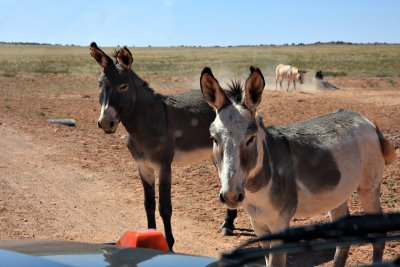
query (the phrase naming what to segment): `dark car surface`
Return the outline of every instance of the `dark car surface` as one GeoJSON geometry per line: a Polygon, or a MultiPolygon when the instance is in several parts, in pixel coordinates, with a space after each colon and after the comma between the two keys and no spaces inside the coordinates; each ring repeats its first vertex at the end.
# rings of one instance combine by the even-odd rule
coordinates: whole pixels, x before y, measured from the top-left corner
{"type": "Polygon", "coordinates": [[[77,267],[126,266],[149,266],[172,266],[176,267],[183,266],[189,266],[194,267],[199,266],[207,266],[218,259],[199,256],[187,255],[148,249],[119,247],[111,244],[96,244],[76,242],[60,241],[26,240],[7,241],[0,241],[0,266],[15,267],[25,266],[30,267],[52,267],[73,266],[77,267]]]}

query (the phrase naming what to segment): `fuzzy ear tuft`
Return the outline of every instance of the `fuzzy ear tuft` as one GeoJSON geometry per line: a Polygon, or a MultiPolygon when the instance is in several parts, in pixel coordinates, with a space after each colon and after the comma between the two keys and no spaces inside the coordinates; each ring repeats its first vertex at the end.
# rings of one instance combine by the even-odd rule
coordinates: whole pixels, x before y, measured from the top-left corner
{"type": "Polygon", "coordinates": [[[253,72],[257,72],[261,77],[263,81],[263,82],[265,86],[265,80],[263,75],[261,71],[258,67],[250,66],[250,76],[253,72]]]}
{"type": "Polygon", "coordinates": [[[201,73],[201,76],[206,73],[212,77],[214,78],[213,74],[211,70],[212,69],[208,67],[204,67],[201,73]]]}
{"type": "Polygon", "coordinates": [[[97,42],[93,42],[90,44],[90,48],[91,47],[98,49],[99,49],[96,43],[97,42]]]}

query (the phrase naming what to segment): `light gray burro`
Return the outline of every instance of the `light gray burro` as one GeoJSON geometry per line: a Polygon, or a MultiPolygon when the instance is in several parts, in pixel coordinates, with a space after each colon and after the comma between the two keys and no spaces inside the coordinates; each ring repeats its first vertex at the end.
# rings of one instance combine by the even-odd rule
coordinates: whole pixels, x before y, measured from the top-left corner
{"type": "MultiPolygon", "coordinates": [[[[125,47],[115,52],[116,63],[93,42],[90,48],[90,54],[104,70],[98,80],[100,89],[99,100],[101,107],[101,112],[97,125],[107,133],[114,133],[120,121],[129,134],[127,138],[129,150],[136,162],[144,190],[144,201],[148,224],[148,228],[156,228],[155,211],[156,207],[155,188],[155,171],[157,171],[159,183],[159,211],[164,224],[165,236],[170,249],[172,250],[174,242],[171,225],[172,208],[171,199],[171,164],[186,164],[209,158],[212,153],[212,141],[209,134],[209,126],[215,117],[215,113],[207,104],[203,98],[200,90],[193,90],[187,93],[167,95],[158,94],[151,89],[146,81],[142,80],[131,68],[133,60],[131,52],[125,47]]],[[[233,231],[233,223],[237,214],[237,210],[227,210],[225,221],[223,225],[223,232],[228,234],[233,231]]]]}
{"type": "MultiPolygon", "coordinates": [[[[354,191],[358,191],[364,211],[371,214],[381,213],[380,194],[382,173],[385,165],[394,160],[394,146],[384,137],[379,129],[365,117],[353,111],[343,110],[290,125],[265,127],[260,117],[256,115],[256,108],[260,104],[265,82],[261,72],[258,68],[250,67],[250,74],[243,87],[238,81],[229,86],[230,90],[223,91],[210,69],[206,67],[202,72],[200,80],[201,89],[206,100],[216,111],[216,117],[210,128],[210,134],[214,140],[213,151],[213,159],[217,167],[222,187],[220,191],[220,200],[230,208],[236,209],[241,204],[248,214],[255,232],[258,236],[271,232],[281,231],[289,227],[292,217],[316,215],[327,211],[332,221],[349,214],[347,200],[354,191]]],[[[334,259],[334,266],[344,266],[347,258],[349,247],[337,247],[334,259]]],[[[269,254],[269,266],[286,266],[286,254],[269,254]]],[[[373,244],[373,261],[381,261],[385,243],[373,244]]],[[[275,246],[277,242],[260,244],[264,246],[275,246]]]]}

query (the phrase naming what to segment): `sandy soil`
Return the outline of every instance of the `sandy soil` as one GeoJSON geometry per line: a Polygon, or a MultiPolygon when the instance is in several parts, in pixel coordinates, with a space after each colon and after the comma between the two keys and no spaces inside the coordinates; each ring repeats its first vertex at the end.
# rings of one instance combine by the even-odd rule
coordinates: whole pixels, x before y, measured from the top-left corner
{"type": "MultiPolygon", "coordinates": [[[[0,239],[35,239],[68,240],[91,242],[115,242],[124,231],[135,228],[145,228],[146,220],[143,205],[143,192],[134,161],[129,155],[124,142],[125,130],[120,126],[116,134],[106,136],[96,126],[99,109],[96,92],[96,77],[76,77],[60,74],[20,74],[15,77],[0,77],[0,148],[0,239]],[[46,121],[51,117],[74,118],[77,122],[76,128],[52,124],[46,121]],[[75,85],[80,82],[93,82],[93,92],[88,94],[68,84],[73,81],[75,85]],[[56,81],[66,84],[65,88],[54,88],[50,86],[56,81]]],[[[389,82],[384,78],[346,78],[332,80],[342,89],[337,91],[327,90],[320,91],[310,90],[303,84],[301,92],[265,91],[260,110],[267,124],[285,124],[334,111],[339,108],[349,108],[360,112],[378,124],[384,133],[399,147],[400,143],[400,79],[389,82]]],[[[217,257],[254,235],[244,210],[240,210],[236,225],[235,236],[221,237],[219,228],[224,216],[224,207],[218,202],[219,181],[211,159],[191,165],[173,168],[173,229],[176,241],[175,252],[217,257]]],[[[400,211],[399,185],[400,181],[400,156],[399,152],[395,162],[386,168],[384,173],[382,195],[382,206],[386,212],[400,211]]],[[[290,266],[329,266],[333,256],[333,251],[308,255],[289,255],[290,266]]],[[[371,249],[369,245],[352,247],[348,265],[356,265],[369,262],[371,258],[371,249]]],[[[390,259],[400,254],[400,243],[391,241],[386,247],[384,258],[390,259]]],[[[327,221],[328,216],[324,214],[318,217],[294,219],[293,225],[327,221]]],[[[362,212],[356,196],[352,196],[350,203],[351,210],[354,214],[362,212]]],[[[184,91],[185,83],[176,78],[177,91],[184,91]]],[[[158,228],[162,231],[162,223],[158,215],[158,228]]],[[[161,77],[150,77],[158,82],[163,82],[161,77]]]]}

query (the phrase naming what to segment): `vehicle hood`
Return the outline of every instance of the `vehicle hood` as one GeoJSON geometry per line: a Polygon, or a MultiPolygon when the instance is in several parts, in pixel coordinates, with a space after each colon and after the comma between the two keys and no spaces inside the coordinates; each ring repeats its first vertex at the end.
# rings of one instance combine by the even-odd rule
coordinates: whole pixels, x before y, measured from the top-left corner
{"type": "Polygon", "coordinates": [[[217,259],[208,257],[180,254],[149,249],[120,247],[112,244],[97,244],[77,242],[61,241],[27,240],[11,240],[9,241],[0,241],[0,266],[23,266],[60,267],[64,266],[87,267],[91,266],[95,267],[106,266],[136,266],[140,267],[163,266],[189,266],[194,267],[199,266],[212,266],[217,259]]]}

